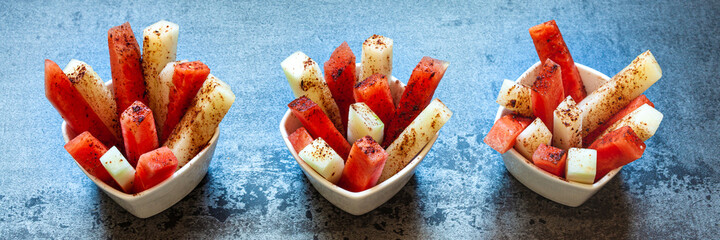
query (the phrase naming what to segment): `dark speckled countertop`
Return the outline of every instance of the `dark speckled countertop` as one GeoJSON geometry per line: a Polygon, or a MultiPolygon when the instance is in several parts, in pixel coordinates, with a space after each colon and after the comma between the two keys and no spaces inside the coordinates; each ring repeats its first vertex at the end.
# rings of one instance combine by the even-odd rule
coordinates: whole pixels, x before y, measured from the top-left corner
{"type": "Polygon", "coordinates": [[[549,3],[524,3],[520,1],[459,2],[427,1],[412,3],[358,3],[333,0],[321,2],[293,1],[193,2],[51,1],[0,1],[0,179],[0,238],[145,238],[149,237],[286,239],[291,238],[512,238],[717,238],[720,234],[720,146],[719,108],[720,98],[720,1],[553,1],[549,3]],[[213,74],[230,84],[238,98],[221,125],[221,136],[208,173],[200,185],[175,206],[149,219],[137,219],[122,209],[85,177],[62,147],[61,119],[43,95],[43,59],[48,58],[64,66],[72,57],[88,62],[104,80],[110,79],[106,30],[129,20],[138,36],[143,28],[163,18],[181,25],[178,59],[201,60],[211,67],[213,74]],[[362,216],[352,216],[331,205],[310,184],[283,143],[277,126],[292,96],[279,63],[292,52],[301,50],[321,63],[326,61],[334,48],[345,40],[359,56],[362,40],[375,33],[394,38],[394,75],[405,82],[417,62],[426,55],[452,62],[435,95],[456,113],[410,182],[397,195],[376,210],[362,216]],[[538,60],[527,28],[553,18],[557,20],[575,60],[612,76],[645,50],[651,49],[663,69],[664,77],[645,93],[666,116],[656,136],[649,140],[643,158],[631,164],[580,208],[570,208],[551,202],[527,189],[507,172],[499,155],[481,142],[489,130],[497,107],[494,100],[503,78],[514,79],[538,60]]]}

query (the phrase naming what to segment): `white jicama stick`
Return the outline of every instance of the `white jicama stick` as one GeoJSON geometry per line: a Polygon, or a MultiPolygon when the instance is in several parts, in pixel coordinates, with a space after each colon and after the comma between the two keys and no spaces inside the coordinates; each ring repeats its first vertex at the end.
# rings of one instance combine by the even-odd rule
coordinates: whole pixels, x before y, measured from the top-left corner
{"type": "Polygon", "coordinates": [[[112,146],[104,155],[100,157],[100,161],[103,166],[107,171],[120,186],[125,193],[130,193],[133,187],[135,176],[136,171],[115,146],[112,146]]]}
{"type": "Polygon", "coordinates": [[[533,116],[531,105],[532,105],[531,98],[531,91],[529,87],[514,82],[510,80],[505,79],[501,87],[500,91],[496,100],[496,102],[507,109],[527,117],[533,116]]]}
{"type": "Polygon", "coordinates": [[[317,138],[311,143],[298,153],[299,157],[325,179],[335,184],[340,180],[344,167],[344,160],[321,138],[317,138]]]}
{"type": "Polygon", "coordinates": [[[532,156],[538,147],[542,144],[550,145],[553,136],[549,129],[545,125],[540,118],[537,118],[516,137],[515,149],[528,160],[532,160],[532,156]]]}
{"type": "Polygon", "coordinates": [[[116,106],[112,90],[107,87],[95,71],[86,63],[78,60],[72,59],[63,70],[73,85],[83,97],[93,110],[116,138],[122,139],[116,106]]]}
{"type": "Polygon", "coordinates": [[[403,169],[425,147],[438,132],[443,125],[450,119],[452,113],[440,100],[435,99],[417,116],[399,136],[386,150],[388,157],[384,168],[378,182],[378,184],[388,179],[403,169]]]}
{"type": "Polygon", "coordinates": [[[646,51],[638,56],[631,64],[626,67],[617,74],[608,82],[595,91],[590,94],[578,104],[583,116],[583,136],[585,136],[609,119],[631,101],[640,95],[653,84],[662,77],[662,71],[656,60],[650,51],[646,51]]]}
{"type": "Polygon", "coordinates": [[[566,166],[566,179],[569,181],[588,184],[593,184],[596,173],[597,161],[597,151],[594,149],[570,148],[568,151],[566,166]]]}
{"type": "Polygon", "coordinates": [[[554,112],[553,117],[553,130],[552,145],[565,150],[575,147],[582,147],[582,116],[579,108],[571,96],[568,96],[565,100],[560,103],[554,112]]]}
{"type": "Polygon", "coordinates": [[[176,127],[170,135],[167,141],[164,145],[170,148],[178,160],[178,166],[182,167],[204,148],[215,133],[215,131],[235,100],[235,96],[230,87],[230,86],[210,74],[205,81],[195,97],[187,111],[176,127]]]}
{"type": "Polygon", "coordinates": [[[361,59],[361,70],[360,75],[357,81],[361,81],[372,75],[377,73],[385,75],[389,79],[392,74],[393,41],[392,39],[378,35],[374,35],[367,39],[366,39],[362,46],[361,59]]]}
{"type": "Polygon", "coordinates": [[[361,102],[350,105],[348,120],[348,129],[347,136],[348,142],[352,144],[357,140],[363,137],[368,136],[372,137],[377,142],[382,142],[384,134],[384,124],[374,112],[364,103],[364,102],[361,102]]]}
{"type": "Polygon", "coordinates": [[[629,126],[636,134],[640,138],[645,141],[654,135],[658,128],[663,118],[663,114],[647,104],[643,104],[643,105],[616,122],[602,133],[598,138],[599,139],[603,137],[606,134],[625,126],[629,126]]]}
{"type": "Polygon", "coordinates": [[[291,88],[296,98],[303,96],[307,97],[318,105],[333,123],[340,133],[346,133],[343,125],[338,107],[332,96],[331,92],[317,63],[305,54],[298,51],[286,58],[281,64],[283,70],[291,88]]]}
{"type": "Polygon", "coordinates": [[[167,98],[167,94],[163,94],[159,76],[161,72],[167,64],[176,60],[176,54],[179,31],[179,26],[174,23],[162,20],[145,28],[143,32],[143,43],[142,64],[144,77],[146,84],[150,108],[153,112],[157,124],[159,118],[157,114],[161,108],[166,108],[167,102],[162,101],[167,98]]]}

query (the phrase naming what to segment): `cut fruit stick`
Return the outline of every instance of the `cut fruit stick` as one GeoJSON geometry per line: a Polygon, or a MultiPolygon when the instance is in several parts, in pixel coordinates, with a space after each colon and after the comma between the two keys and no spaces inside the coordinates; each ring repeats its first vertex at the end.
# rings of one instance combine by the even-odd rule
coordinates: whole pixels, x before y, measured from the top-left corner
{"type": "Polygon", "coordinates": [[[116,106],[111,89],[105,86],[104,82],[93,69],[93,68],[84,62],[78,60],[72,59],[63,70],[72,84],[82,96],[102,121],[111,131],[118,140],[121,136],[116,106]]]}
{"type": "Polygon", "coordinates": [[[154,106],[155,104],[156,109],[152,109],[158,131],[161,132],[164,127],[168,112],[168,107],[170,100],[170,92],[173,85],[173,78],[175,71],[175,65],[186,62],[188,61],[176,61],[174,62],[169,62],[162,70],[158,75],[158,79],[159,83],[154,90],[156,96],[154,106]]]}
{"type": "Polygon", "coordinates": [[[119,115],[135,101],[141,101],[143,104],[148,105],[148,100],[146,92],[146,85],[143,74],[140,48],[129,23],[127,22],[121,25],[111,28],[108,32],[108,43],[113,85],[118,114],[119,115]]]}
{"type": "Polygon", "coordinates": [[[302,124],[308,131],[313,138],[322,138],[344,159],[346,159],[350,150],[350,145],[340,132],[336,129],[328,117],[323,112],[319,106],[307,97],[303,96],[287,104],[293,114],[302,124]]]}
{"type": "Polygon", "coordinates": [[[342,177],[337,185],[351,192],[360,192],[375,186],[381,174],[388,156],[388,155],[385,151],[378,143],[368,136],[362,138],[355,141],[343,170],[342,177]]]}
{"type": "Polygon", "coordinates": [[[655,134],[663,118],[663,114],[647,104],[644,104],[611,126],[601,134],[599,138],[601,138],[608,133],[625,126],[629,126],[642,141],[646,141],[655,134]]]}
{"type": "Polygon", "coordinates": [[[299,152],[313,141],[313,139],[308,132],[304,127],[301,127],[288,136],[288,138],[296,153],[300,153],[299,152]]]}
{"type": "Polygon", "coordinates": [[[165,147],[159,148],[141,155],[137,164],[135,176],[134,192],[138,193],[151,188],[172,177],[177,169],[178,163],[177,159],[169,148],[165,147]]]}
{"type": "Polygon", "coordinates": [[[531,117],[534,116],[531,108],[532,104],[531,99],[531,89],[528,87],[510,80],[505,79],[502,85],[497,98],[496,102],[507,109],[527,117],[531,117]]]}
{"type": "Polygon", "coordinates": [[[554,121],[553,113],[557,107],[563,100],[565,97],[562,82],[560,66],[550,59],[547,59],[542,66],[531,88],[531,98],[533,115],[541,119],[552,133],[554,126],[553,119],[554,121]]]}
{"type": "Polygon", "coordinates": [[[378,184],[388,179],[400,171],[415,158],[415,157],[431,140],[438,132],[443,125],[450,119],[452,113],[440,100],[435,99],[417,116],[400,135],[386,150],[389,156],[378,182],[378,184]]]}
{"type": "Polygon", "coordinates": [[[122,131],[127,159],[134,168],[137,164],[138,160],[142,154],[158,148],[159,144],[152,112],[150,109],[139,101],[135,101],[131,106],[126,109],[120,117],[122,131]]]}
{"type": "Polygon", "coordinates": [[[608,82],[595,91],[590,94],[582,101],[578,104],[583,116],[583,136],[587,135],[609,119],[623,108],[632,100],[639,96],[653,84],[662,77],[662,71],[655,58],[649,50],[641,54],[626,67],[617,74],[608,82]]]}
{"type": "Polygon", "coordinates": [[[286,58],[281,64],[283,70],[296,99],[304,95],[319,105],[322,110],[332,122],[338,131],[342,134],[345,132],[344,123],[343,125],[338,106],[332,97],[332,94],[323,76],[317,63],[313,60],[303,53],[298,51],[286,58]]]}
{"type": "Polygon", "coordinates": [[[431,101],[435,91],[444,74],[449,66],[449,62],[431,58],[426,56],[422,58],[411,74],[409,81],[403,92],[393,119],[389,122],[384,122],[386,126],[386,130],[382,146],[389,146],[406,128],[431,101]]]}
{"type": "MultiPolygon", "coordinates": [[[[380,119],[384,123],[389,123],[395,114],[395,107],[388,82],[388,80],[386,76],[379,74],[374,74],[369,77],[361,81],[354,86],[353,96],[356,102],[364,102],[380,119]]],[[[381,143],[383,141],[377,141],[381,143]]]]}
{"type": "Polygon", "coordinates": [[[610,118],[610,119],[590,133],[583,138],[583,145],[587,147],[595,141],[602,134],[610,127],[623,118],[643,105],[648,104],[649,106],[654,108],[654,104],[644,95],[640,95],[632,101],[626,106],[621,110],[610,118]]]}
{"type": "Polygon", "coordinates": [[[612,170],[625,165],[641,157],[646,147],[643,141],[633,131],[630,127],[626,126],[609,133],[604,136],[591,145],[589,149],[596,149],[598,157],[597,162],[597,173],[595,177],[596,182],[612,170]]]}
{"type": "Polygon", "coordinates": [[[160,99],[166,98],[159,89],[161,84],[159,77],[160,72],[165,68],[167,64],[176,60],[176,55],[179,32],[179,27],[177,24],[162,20],[145,28],[143,32],[143,43],[142,62],[143,72],[148,94],[149,106],[155,114],[159,113],[158,109],[165,106],[166,103],[160,99]]]}
{"type": "Polygon", "coordinates": [[[60,67],[55,62],[45,59],[45,96],[66,122],[68,126],[73,132],[78,133],[88,131],[105,145],[110,146],[121,145],[121,142],[103,122],[77,89],[76,89],[60,67]]]}
{"type": "Polygon", "coordinates": [[[335,184],[340,180],[344,167],[344,160],[321,138],[317,138],[309,145],[304,148],[298,155],[306,163],[325,179],[335,184]]]}
{"type": "Polygon", "coordinates": [[[554,130],[552,140],[552,145],[565,150],[573,147],[577,148],[582,147],[582,137],[581,133],[582,129],[582,118],[581,113],[575,102],[571,96],[567,96],[564,101],[560,103],[554,112],[553,117],[554,130]]]}
{"type": "Polygon", "coordinates": [[[173,73],[171,79],[168,79],[168,74],[163,74],[161,82],[169,87],[168,94],[167,110],[162,128],[158,133],[161,142],[165,141],[170,134],[177,125],[190,106],[193,99],[203,84],[211,70],[203,63],[199,61],[183,62],[172,64],[173,68],[173,73]]]}
{"type": "Polygon", "coordinates": [[[354,142],[366,136],[370,136],[375,141],[382,143],[384,131],[384,124],[376,114],[363,102],[360,102],[350,105],[350,107],[347,138],[349,142],[354,142]]]}
{"type": "Polygon", "coordinates": [[[550,145],[551,140],[553,139],[553,135],[539,118],[536,118],[533,122],[524,129],[516,138],[515,146],[514,146],[517,151],[527,159],[532,159],[534,153],[539,146],[543,144],[550,145]]]}
{"type": "Polygon", "coordinates": [[[483,142],[499,153],[503,154],[513,147],[515,145],[517,136],[527,127],[531,124],[533,120],[529,118],[526,118],[516,114],[510,114],[503,116],[496,121],[484,139],[483,142]]]}
{"type": "Polygon", "coordinates": [[[379,35],[373,35],[365,40],[362,46],[361,59],[361,71],[359,75],[358,81],[361,81],[374,74],[381,74],[385,76],[392,76],[393,43],[392,39],[379,35]]]}
{"type": "Polygon", "coordinates": [[[64,147],[67,151],[86,172],[118,190],[120,188],[104,167],[100,161],[100,157],[107,152],[107,148],[99,140],[92,136],[89,132],[85,131],[68,142],[64,147]]]}
{"type": "Polygon", "coordinates": [[[565,150],[544,144],[541,144],[532,155],[533,164],[549,173],[559,177],[565,177],[565,173],[567,160],[567,155],[565,150]]]}
{"type": "Polygon", "coordinates": [[[111,147],[99,160],[107,171],[121,188],[125,193],[132,193],[135,176],[136,171],[135,170],[116,147],[111,147]]]}
{"type": "Polygon", "coordinates": [[[558,64],[562,71],[562,83],[564,91],[563,98],[569,95],[577,102],[583,100],[587,94],[586,89],[571,55],[564,41],[561,33],[555,21],[555,19],[547,22],[534,26],[529,29],[530,34],[541,62],[544,62],[548,59],[550,59],[558,64]]]}
{"type": "Polygon", "coordinates": [[[335,49],[327,62],[324,63],[324,67],[325,79],[332,94],[332,96],[339,108],[340,115],[345,128],[347,128],[347,125],[349,106],[355,102],[353,95],[353,91],[357,76],[356,75],[356,58],[346,41],[335,49]]]}
{"type": "Polygon", "coordinates": [[[229,85],[210,74],[193,100],[187,111],[164,145],[171,149],[178,160],[178,166],[182,167],[206,146],[214,134],[220,123],[235,101],[235,96],[229,85]]]}
{"type": "Polygon", "coordinates": [[[597,151],[594,149],[570,148],[567,155],[566,172],[566,179],[569,181],[588,184],[592,184],[594,181],[596,173],[597,157],[597,151]]]}

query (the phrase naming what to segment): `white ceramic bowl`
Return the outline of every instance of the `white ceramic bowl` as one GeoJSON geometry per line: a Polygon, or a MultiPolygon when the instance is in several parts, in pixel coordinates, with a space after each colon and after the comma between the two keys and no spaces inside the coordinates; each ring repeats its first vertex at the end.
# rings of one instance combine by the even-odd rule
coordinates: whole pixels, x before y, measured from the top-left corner
{"type": "MultiPolygon", "coordinates": [[[[319,193],[335,206],[353,215],[361,215],[371,211],[383,204],[396,194],[409,180],[413,175],[418,164],[420,164],[435,142],[439,134],[436,134],[433,138],[409,164],[399,172],[385,181],[371,188],[361,192],[350,192],[326,180],[300,158],[288,139],[288,135],[303,126],[289,109],[285,114],[280,123],[279,128],[285,143],[291,153],[311,183],[319,193]]],[[[390,85],[391,91],[395,94],[394,99],[398,99],[405,86],[397,79],[392,76],[390,85]]]]}
{"type": "MultiPolygon", "coordinates": [[[[594,184],[586,184],[571,182],[547,172],[534,165],[530,159],[526,159],[513,148],[502,155],[505,166],[513,176],[527,187],[546,198],[561,204],[572,207],[576,207],[582,204],[593,195],[616,175],[623,168],[620,167],[611,171],[604,177],[594,184]]],[[[576,63],[577,68],[589,94],[611,78],[595,70],[583,65],[576,63]]],[[[537,62],[515,81],[530,86],[535,79],[540,69],[540,62],[537,62]]],[[[502,116],[510,113],[510,111],[501,106],[498,110],[495,118],[495,122],[502,116]]]]}
{"type": "MultiPolygon", "coordinates": [[[[94,176],[90,175],[83,167],[73,160],[84,173],[103,191],[118,204],[132,214],[140,218],[147,218],[155,215],[165,210],[178,202],[188,194],[196,187],[206,174],[217,144],[219,135],[219,128],[217,128],[213,136],[205,148],[201,151],[185,165],[176,171],[171,178],[149,189],[139,193],[133,194],[127,194],[108,185],[94,176]]],[[[62,132],[65,143],[74,138],[77,134],[67,127],[66,121],[62,121],[62,132]]],[[[111,82],[106,84],[112,86],[111,82]]]]}

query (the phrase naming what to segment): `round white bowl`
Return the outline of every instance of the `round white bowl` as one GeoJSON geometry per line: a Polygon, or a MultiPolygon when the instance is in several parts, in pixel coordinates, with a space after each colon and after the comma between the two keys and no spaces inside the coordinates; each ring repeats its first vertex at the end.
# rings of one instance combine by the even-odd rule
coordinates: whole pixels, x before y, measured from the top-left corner
{"type": "MultiPolygon", "coordinates": [[[[369,189],[359,192],[354,192],[348,191],[326,180],[300,158],[288,139],[288,135],[303,126],[289,109],[282,119],[279,126],[280,131],[286,145],[300,167],[310,182],[319,193],[335,206],[353,215],[362,215],[375,209],[387,201],[403,188],[413,175],[417,167],[429,151],[439,136],[439,132],[432,139],[420,152],[412,161],[399,172],[385,181],[369,189]]],[[[397,79],[392,77],[389,84],[395,99],[399,99],[399,95],[403,93],[404,84],[397,79]]]]}
{"type": "MultiPolygon", "coordinates": [[[[186,164],[175,172],[170,179],[166,180],[155,186],[142,192],[134,194],[127,194],[108,185],[94,176],[90,175],[77,161],[73,160],[83,172],[104,192],[119,205],[138,218],[147,218],[155,215],[167,209],[178,202],[188,194],[196,187],[206,174],[217,144],[219,135],[219,127],[218,127],[206,147],[202,150],[186,164]]],[[[67,123],[63,120],[62,127],[62,131],[65,144],[74,138],[77,134],[67,127],[67,123]]],[[[112,86],[111,80],[105,85],[112,86]]]]}
{"type": "MultiPolygon", "coordinates": [[[[519,181],[527,187],[537,193],[546,198],[561,204],[572,207],[579,206],[592,196],[616,175],[623,168],[621,167],[613,170],[594,184],[586,184],[571,182],[549,173],[534,165],[531,160],[524,157],[513,148],[502,155],[506,169],[519,181]]],[[[581,64],[575,63],[588,93],[594,91],[611,78],[595,70],[581,64]]],[[[537,62],[518,78],[515,82],[530,86],[535,79],[541,67],[540,62],[537,62]]],[[[501,106],[498,110],[494,121],[505,115],[512,112],[501,106]]]]}

